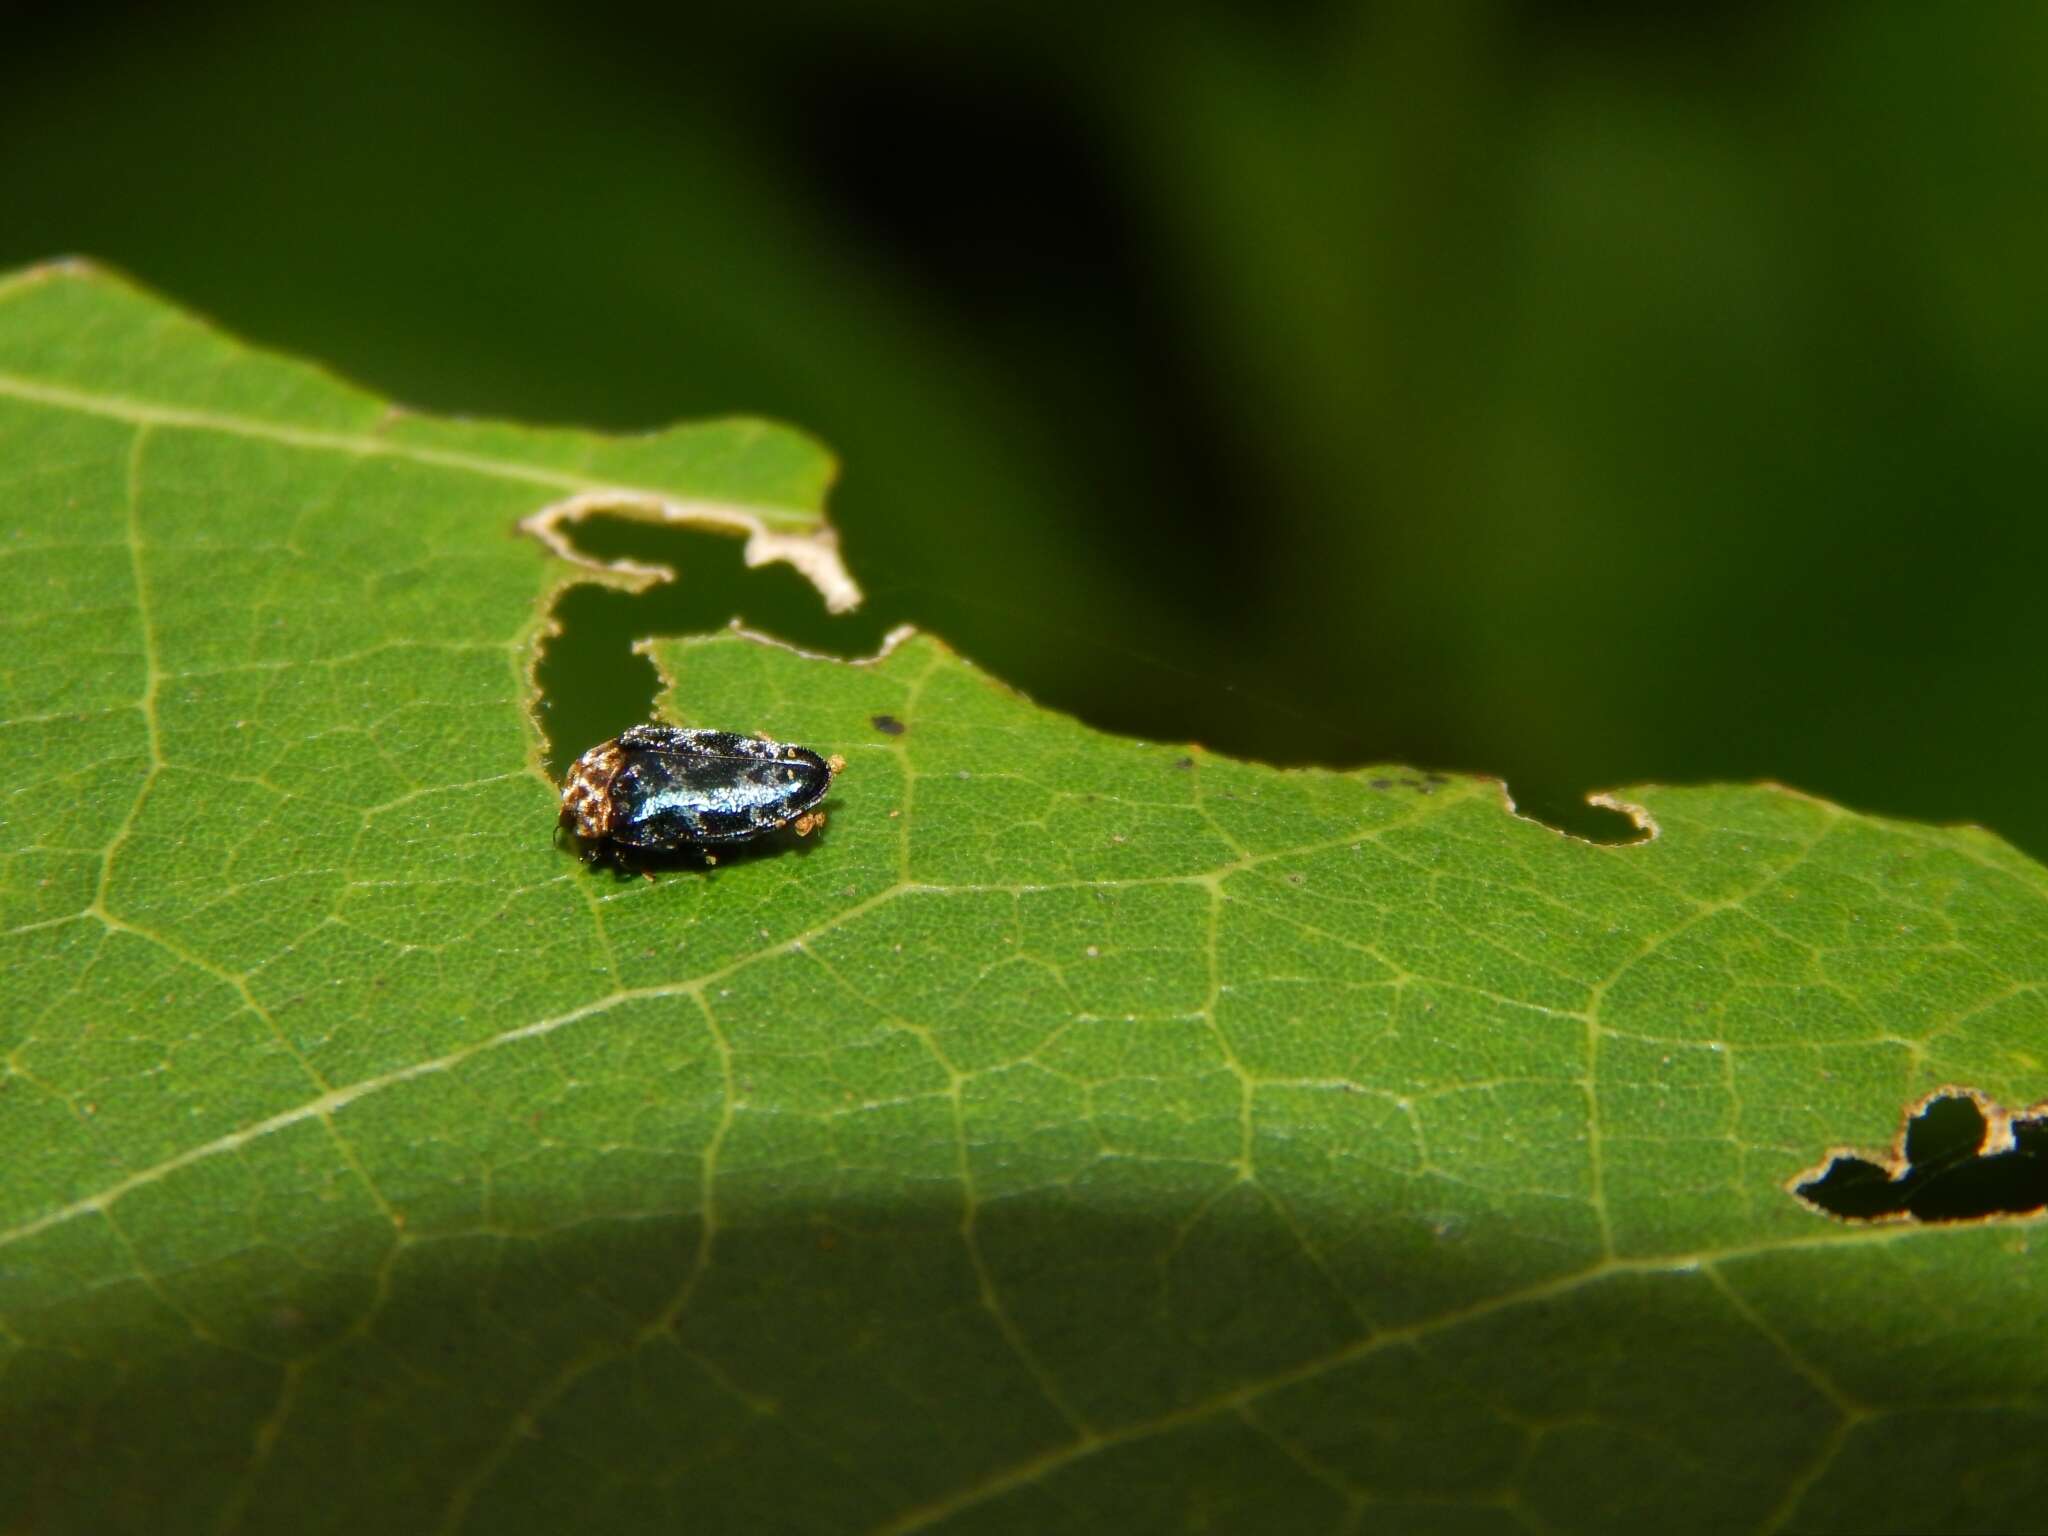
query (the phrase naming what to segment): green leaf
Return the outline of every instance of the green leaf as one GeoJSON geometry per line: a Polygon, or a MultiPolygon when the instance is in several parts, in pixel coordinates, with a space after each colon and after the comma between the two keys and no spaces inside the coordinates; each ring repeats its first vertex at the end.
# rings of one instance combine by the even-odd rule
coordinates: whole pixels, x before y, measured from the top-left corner
{"type": "Polygon", "coordinates": [[[668,718],[790,738],[848,758],[820,835],[647,881],[586,870],[559,847],[529,680],[552,596],[566,581],[645,578],[571,566],[530,532],[602,503],[735,529],[850,601],[819,512],[830,461],[793,432],[735,421],[630,440],[408,417],[304,367],[252,354],[92,271],[50,267],[0,280],[0,729],[6,781],[0,1006],[0,1530],[113,1530],[1992,1530],[2038,1524],[2048,1320],[2031,1222],[1836,1222],[1787,1193],[1832,1147],[1882,1148],[1911,1100],[1952,1083],[2015,1107],[2044,1096],[2048,873],[1986,833],[1880,822],[1775,787],[1628,790],[1647,840],[1593,847],[1512,815],[1496,784],[1392,770],[1284,771],[1094,734],[1009,692],[927,637],[849,665],[733,633],[653,644],[668,718]]]}

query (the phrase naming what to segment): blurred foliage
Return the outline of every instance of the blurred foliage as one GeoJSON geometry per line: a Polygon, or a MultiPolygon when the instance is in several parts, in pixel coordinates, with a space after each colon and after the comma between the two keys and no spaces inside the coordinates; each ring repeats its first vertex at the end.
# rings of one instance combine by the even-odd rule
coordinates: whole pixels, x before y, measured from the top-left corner
{"type": "Polygon", "coordinates": [[[103,256],[253,338],[317,358],[419,406],[624,428],[735,410],[788,418],[831,442],[846,466],[834,513],[874,604],[845,647],[902,618],[930,627],[1033,695],[1108,727],[1282,761],[1391,759],[1504,773],[1524,803],[1557,816],[1582,789],[1624,781],[1773,777],[1870,809],[1981,822],[2048,852],[2048,811],[2033,792],[2048,726],[2035,706],[2048,402],[2048,215],[2036,174],[2048,149],[2048,9],[2030,3],[1713,8],[1679,20],[1615,5],[980,9],[904,0],[847,11],[798,0],[763,12],[589,5],[74,7],[17,17],[0,71],[0,267],[65,251],[103,256]]]}

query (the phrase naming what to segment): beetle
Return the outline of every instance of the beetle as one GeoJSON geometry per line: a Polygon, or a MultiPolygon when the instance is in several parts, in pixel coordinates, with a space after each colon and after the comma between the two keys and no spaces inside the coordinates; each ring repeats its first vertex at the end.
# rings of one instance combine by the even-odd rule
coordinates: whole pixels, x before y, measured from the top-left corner
{"type": "Polygon", "coordinates": [[[824,825],[825,813],[817,808],[846,762],[796,745],[722,730],[694,729],[654,723],[636,726],[582,754],[570,768],[562,790],[560,820],[584,845],[586,859],[594,862],[609,853],[619,863],[644,854],[687,852],[716,863],[714,850],[751,841],[786,827],[802,837],[824,825]]]}

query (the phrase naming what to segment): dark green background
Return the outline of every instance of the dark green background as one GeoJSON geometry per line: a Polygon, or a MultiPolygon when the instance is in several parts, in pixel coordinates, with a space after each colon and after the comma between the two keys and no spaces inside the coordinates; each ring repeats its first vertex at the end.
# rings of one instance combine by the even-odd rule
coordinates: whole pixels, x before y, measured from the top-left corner
{"type": "Polygon", "coordinates": [[[763,412],[809,427],[843,455],[835,518],[873,603],[860,620],[825,622],[791,576],[739,578],[735,546],[691,541],[681,588],[653,599],[577,596],[546,679],[568,751],[643,710],[652,679],[623,653],[626,634],[719,623],[729,614],[847,650],[910,618],[1042,699],[1109,727],[1283,761],[1389,759],[1497,772],[1551,818],[1585,789],[1627,781],[1773,777],[1867,809],[1982,822],[2048,853],[2039,670],[2048,477],[2047,5],[1731,6],[1679,22],[1616,4],[981,9],[899,0],[870,7],[375,6],[76,7],[15,13],[0,62],[0,264],[74,252],[103,257],[256,340],[304,353],[418,407],[635,428],[702,413],[763,412]]]}

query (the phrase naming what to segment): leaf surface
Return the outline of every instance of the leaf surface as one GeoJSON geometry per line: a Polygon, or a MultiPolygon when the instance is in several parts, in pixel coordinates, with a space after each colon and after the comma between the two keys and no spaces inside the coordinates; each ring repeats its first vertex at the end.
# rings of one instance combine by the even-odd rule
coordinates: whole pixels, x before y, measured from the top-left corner
{"type": "Polygon", "coordinates": [[[1289,772],[1094,734],[1011,693],[927,637],[849,665],[732,634],[654,643],[668,719],[766,733],[847,757],[822,834],[648,881],[588,872],[559,847],[529,681],[552,594],[566,581],[640,578],[567,566],[521,523],[596,499],[739,530],[831,579],[824,453],[786,429],[731,421],[627,440],[409,417],[303,366],[250,353],[103,275],[52,267],[0,280],[0,741],[6,776],[0,927],[0,1530],[193,1530],[1985,1530],[2037,1524],[2048,1331],[2032,1222],[1852,1224],[1817,1215],[1784,1187],[1837,1145],[1881,1150],[1910,1100],[1953,1083],[2016,1107],[2044,1097],[2048,872],[1983,832],[1880,822],[1773,787],[1627,790],[1654,837],[1598,848],[1513,816],[1494,783],[1389,769],[1289,772]]]}

